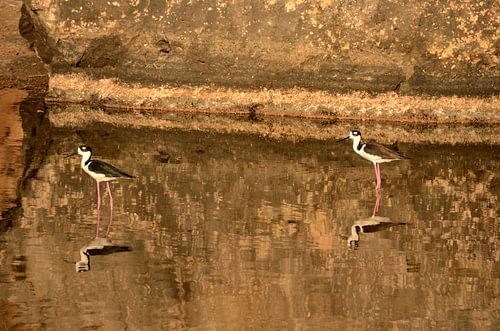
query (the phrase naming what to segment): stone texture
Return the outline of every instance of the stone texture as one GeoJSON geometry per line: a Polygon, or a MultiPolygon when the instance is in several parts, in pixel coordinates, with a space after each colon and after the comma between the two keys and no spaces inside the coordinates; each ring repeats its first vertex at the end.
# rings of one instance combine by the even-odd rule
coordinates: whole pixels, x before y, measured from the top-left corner
{"type": "Polygon", "coordinates": [[[51,65],[51,74],[83,73],[94,79],[115,78],[122,82],[154,87],[162,85],[211,85],[241,89],[301,88],[334,92],[362,91],[373,92],[395,91],[401,94],[464,95],[493,95],[498,93],[499,85],[498,54],[499,42],[497,37],[499,6],[497,1],[419,1],[385,0],[343,1],[313,0],[248,2],[244,1],[182,1],[144,0],[86,1],[25,0],[21,25],[32,28],[22,30],[25,37],[33,43],[44,62],[51,65]]]}
{"type": "MultiPolygon", "coordinates": [[[[20,9],[22,5],[21,0],[2,0],[0,4],[0,90],[13,88],[27,91],[30,97],[40,97],[46,94],[48,86],[48,79],[47,70],[42,62],[31,48],[27,46],[26,40],[21,37],[19,33],[19,23],[20,9]]],[[[22,21],[28,23],[27,21],[22,21]]]]}

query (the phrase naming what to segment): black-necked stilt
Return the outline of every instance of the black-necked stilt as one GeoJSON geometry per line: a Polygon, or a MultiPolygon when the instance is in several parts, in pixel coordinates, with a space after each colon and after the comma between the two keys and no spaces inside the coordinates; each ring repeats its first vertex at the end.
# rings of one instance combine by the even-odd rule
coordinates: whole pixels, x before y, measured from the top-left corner
{"type": "Polygon", "coordinates": [[[347,243],[348,247],[353,248],[358,246],[359,238],[359,234],[364,233],[369,233],[376,232],[388,229],[388,228],[400,225],[406,225],[402,222],[394,222],[387,217],[379,216],[373,216],[357,220],[354,223],[351,227],[351,233],[347,239],[347,243]]]}
{"type": "Polygon", "coordinates": [[[363,158],[373,163],[376,177],[376,188],[378,191],[381,187],[380,163],[390,162],[398,160],[410,159],[400,154],[396,151],[388,148],[382,145],[374,143],[361,143],[361,131],[353,130],[349,132],[349,136],[338,141],[342,141],[347,139],[351,139],[353,143],[353,149],[355,153],[359,155],[363,158]]]}
{"type": "MultiPolygon", "coordinates": [[[[131,179],[136,177],[130,175],[103,161],[91,159],[92,153],[92,149],[87,146],[79,146],[77,152],[67,156],[67,157],[78,154],[82,156],[81,163],[81,168],[96,181],[98,200],[98,213],[100,210],[101,203],[100,186],[100,182],[106,182],[108,192],[110,201],[110,224],[108,225],[108,229],[111,224],[113,205],[113,200],[109,184],[110,181],[121,179],[131,179]]],[[[97,231],[97,237],[98,235],[98,230],[97,231]]]]}
{"type": "Polygon", "coordinates": [[[90,270],[90,256],[102,255],[106,255],[111,254],[117,252],[126,252],[131,250],[128,246],[116,245],[111,242],[108,238],[103,238],[97,237],[91,241],[86,245],[80,249],[80,261],[76,262],[75,266],[77,272],[82,272],[90,270]]]}

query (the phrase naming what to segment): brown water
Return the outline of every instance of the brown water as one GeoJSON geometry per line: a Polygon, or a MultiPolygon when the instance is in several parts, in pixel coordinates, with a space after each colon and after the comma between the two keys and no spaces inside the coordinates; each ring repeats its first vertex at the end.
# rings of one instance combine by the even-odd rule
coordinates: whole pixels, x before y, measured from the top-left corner
{"type": "MultiPolygon", "coordinates": [[[[0,116],[1,120],[0,125],[0,212],[7,208],[15,206],[17,184],[22,174],[22,152],[23,130],[21,126],[21,118],[19,112],[19,104],[27,94],[19,90],[11,89],[0,90],[0,116]]],[[[0,230],[2,227],[2,223],[0,223],[0,230]]]]}
{"type": "Polygon", "coordinates": [[[24,134],[20,174],[2,173],[3,178],[18,180],[17,207],[1,205],[13,223],[0,237],[0,329],[97,330],[250,330],[427,329],[493,330],[499,326],[500,268],[499,239],[499,146],[440,146],[400,144],[399,149],[413,160],[381,165],[383,182],[378,215],[372,218],[376,198],[372,165],[353,154],[349,144],[326,142],[280,142],[249,136],[221,135],[172,131],[118,129],[105,125],[76,130],[54,129],[36,110],[39,106],[21,105],[24,134]],[[107,194],[101,212],[101,238],[95,239],[97,220],[95,182],[80,169],[79,157],[63,158],[83,143],[93,146],[95,158],[103,159],[138,177],[134,180],[111,184],[115,207],[107,241],[104,236],[109,223],[109,207],[107,194]],[[90,265],[80,263],[81,273],[75,267],[82,250],[90,254],[90,265]]]}

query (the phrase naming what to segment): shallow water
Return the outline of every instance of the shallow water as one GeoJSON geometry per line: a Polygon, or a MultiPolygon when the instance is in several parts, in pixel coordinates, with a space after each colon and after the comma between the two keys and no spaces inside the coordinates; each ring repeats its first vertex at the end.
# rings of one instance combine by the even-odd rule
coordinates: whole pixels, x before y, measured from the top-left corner
{"type": "Polygon", "coordinates": [[[499,322],[500,266],[498,248],[499,228],[499,146],[464,146],[399,144],[400,151],[413,159],[381,166],[383,180],[377,216],[372,218],[377,199],[372,166],[352,153],[350,145],[315,141],[296,143],[268,140],[256,137],[173,131],[117,129],[105,124],[78,130],[53,129],[33,105],[22,104],[22,123],[24,136],[17,197],[17,208],[3,206],[13,223],[0,237],[0,326],[28,329],[164,330],[169,329],[227,330],[258,329],[274,330],[397,329],[494,329],[499,322]],[[138,178],[111,184],[115,204],[108,239],[104,239],[109,223],[109,197],[104,194],[99,241],[95,239],[97,218],[95,182],[80,169],[78,157],[64,158],[82,143],[92,146],[95,158],[106,160],[138,178]],[[76,265],[83,250],[90,255],[90,264],[77,273],[76,265]]]}

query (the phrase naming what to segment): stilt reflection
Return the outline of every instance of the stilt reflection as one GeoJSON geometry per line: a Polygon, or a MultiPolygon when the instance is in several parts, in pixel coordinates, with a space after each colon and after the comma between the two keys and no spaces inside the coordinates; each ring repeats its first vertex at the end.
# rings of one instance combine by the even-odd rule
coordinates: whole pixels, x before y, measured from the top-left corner
{"type": "Polygon", "coordinates": [[[354,248],[358,247],[361,233],[368,233],[381,231],[394,226],[400,225],[404,225],[406,223],[393,221],[388,217],[380,216],[378,215],[380,206],[381,194],[380,189],[376,189],[376,199],[373,210],[372,216],[365,218],[359,219],[354,222],[350,229],[350,234],[347,240],[347,244],[349,248],[354,248]]]}
{"type": "Polygon", "coordinates": [[[118,252],[122,252],[131,251],[130,247],[123,245],[117,245],[112,243],[108,236],[112,222],[112,211],[110,214],[110,218],[105,237],[99,237],[100,217],[100,210],[98,210],[97,217],[98,218],[96,226],[96,237],[87,244],[80,249],[80,261],[76,262],[75,269],[76,267],[76,272],[81,272],[90,271],[90,256],[103,255],[107,255],[118,252]]]}

